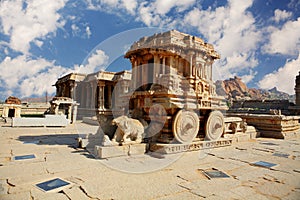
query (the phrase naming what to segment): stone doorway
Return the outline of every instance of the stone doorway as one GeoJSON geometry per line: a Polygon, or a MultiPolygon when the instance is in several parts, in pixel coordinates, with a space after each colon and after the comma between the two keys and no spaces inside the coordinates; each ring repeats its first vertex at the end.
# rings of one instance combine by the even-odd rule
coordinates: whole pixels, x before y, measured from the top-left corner
{"type": "Polygon", "coordinates": [[[8,117],[12,117],[10,118],[15,117],[15,109],[9,109],[8,116],[8,117]]]}

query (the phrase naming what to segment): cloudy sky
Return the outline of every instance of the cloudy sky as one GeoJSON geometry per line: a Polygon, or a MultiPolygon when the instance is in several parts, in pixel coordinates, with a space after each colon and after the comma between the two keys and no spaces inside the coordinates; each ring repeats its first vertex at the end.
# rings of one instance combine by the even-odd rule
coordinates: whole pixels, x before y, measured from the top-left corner
{"type": "MultiPolygon", "coordinates": [[[[300,2],[296,0],[174,0],[153,0],[149,1],[135,0],[57,0],[53,1],[45,0],[0,0],[0,100],[4,100],[9,95],[14,95],[19,97],[38,96],[56,92],[53,86],[58,77],[75,70],[87,73],[106,68],[111,56],[105,49],[95,48],[113,36],[128,30],[150,27],[158,27],[166,29],[176,29],[203,38],[207,43],[212,43],[221,55],[221,59],[214,64],[215,79],[225,79],[238,75],[251,87],[269,89],[276,86],[279,90],[294,94],[295,77],[300,70],[300,2]]],[[[130,69],[130,63],[124,60],[112,69],[116,70],[130,69]]],[[[116,42],[111,48],[123,52],[131,43],[120,45],[116,42]]]]}

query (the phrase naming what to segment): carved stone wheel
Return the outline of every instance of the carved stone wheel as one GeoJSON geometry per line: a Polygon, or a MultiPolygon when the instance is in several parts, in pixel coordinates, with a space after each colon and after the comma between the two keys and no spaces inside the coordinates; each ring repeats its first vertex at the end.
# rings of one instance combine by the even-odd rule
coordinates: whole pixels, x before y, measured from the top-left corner
{"type": "Polygon", "coordinates": [[[219,111],[212,111],[209,115],[209,116],[206,122],[205,129],[206,138],[209,140],[218,140],[221,136],[223,132],[224,128],[224,119],[223,114],[219,111]]]}
{"type": "Polygon", "coordinates": [[[195,137],[197,136],[199,128],[199,120],[198,116],[195,112],[191,111],[183,110],[179,110],[181,111],[178,111],[175,117],[172,125],[173,131],[174,136],[177,141],[183,143],[192,142],[195,137]]]}

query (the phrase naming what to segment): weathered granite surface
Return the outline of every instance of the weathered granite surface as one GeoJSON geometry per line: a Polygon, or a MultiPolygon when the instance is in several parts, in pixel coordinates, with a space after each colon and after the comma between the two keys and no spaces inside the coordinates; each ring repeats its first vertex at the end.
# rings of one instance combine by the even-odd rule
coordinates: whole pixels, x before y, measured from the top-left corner
{"type": "Polygon", "coordinates": [[[93,132],[95,127],[77,122],[66,127],[68,128],[22,128],[0,127],[0,199],[141,199],[268,199],[299,199],[300,193],[300,153],[299,149],[300,137],[285,140],[271,139],[258,139],[246,142],[234,143],[230,146],[219,148],[183,153],[179,156],[174,154],[161,157],[155,154],[136,155],[98,160],[93,158],[87,151],[75,148],[79,134],[87,132],[93,132]],[[35,184],[58,177],[73,184],[65,189],[60,193],[45,193],[38,189],[35,184]],[[230,178],[209,179],[200,171],[214,168],[218,169],[228,174],[230,178]],[[13,156],[35,153],[36,159],[20,161],[13,161],[13,156]],[[258,161],[264,161],[278,164],[271,169],[255,166],[251,164],[258,161]],[[289,155],[286,157],[274,156],[273,153],[289,155]],[[162,165],[167,160],[172,161],[162,165]],[[24,140],[28,144],[23,144],[24,140]]]}

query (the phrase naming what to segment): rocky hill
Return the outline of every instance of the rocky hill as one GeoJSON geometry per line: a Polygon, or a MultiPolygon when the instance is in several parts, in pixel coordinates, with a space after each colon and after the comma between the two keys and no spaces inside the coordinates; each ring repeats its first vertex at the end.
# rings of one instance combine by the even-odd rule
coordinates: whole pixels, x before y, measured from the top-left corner
{"type": "Polygon", "coordinates": [[[284,92],[278,91],[276,87],[272,88],[274,89],[267,90],[252,88],[248,88],[244,82],[239,77],[235,76],[234,78],[231,78],[227,80],[222,81],[220,80],[216,81],[216,91],[218,95],[224,96],[228,99],[236,100],[243,99],[248,100],[253,99],[255,100],[270,99],[291,100],[289,101],[294,102],[294,95],[290,95],[284,92]]]}

